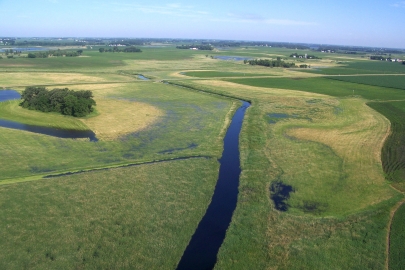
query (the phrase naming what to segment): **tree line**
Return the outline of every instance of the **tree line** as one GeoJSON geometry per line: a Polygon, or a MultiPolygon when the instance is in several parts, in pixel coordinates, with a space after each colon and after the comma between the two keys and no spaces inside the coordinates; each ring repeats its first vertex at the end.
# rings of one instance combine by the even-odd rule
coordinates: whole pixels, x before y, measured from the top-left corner
{"type": "Polygon", "coordinates": [[[60,57],[64,56],[69,57],[76,57],[81,55],[83,51],[84,50],[72,51],[63,51],[59,49],[57,50],[48,51],[42,52],[36,52],[28,53],[28,58],[41,58],[56,57],[60,57]]]}
{"type": "Polygon", "coordinates": [[[248,60],[244,60],[244,63],[247,64],[247,63],[251,65],[257,65],[269,67],[276,67],[291,68],[296,67],[295,63],[289,63],[282,61],[280,57],[277,57],[277,60],[261,59],[248,60]]]}
{"type": "Polygon", "coordinates": [[[32,87],[26,87],[21,96],[22,101],[19,106],[32,110],[38,110],[44,112],[57,112],[66,115],[78,117],[82,117],[87,115],[93,111],[93,106],[97,105],[93,98],[92,92],[83,90],[79,91],[74,91],[64,87],[63,89],[55,88],[49,91],[44,87],[32,87]]]}
{"type": "Polygon", "coordinates": [[[195,45],[193,44],[191,45],[184,45],[176,46],[177,49],[191,49],[195,48],[199,50],[212,50],[215,48],[208,44],[195,45]]]}
{"type": "Polygon", "coordinates": [[[120,49],[118,46],[114,46],[111,48],[107,48],[109,49],[103,48],[99,48],[99,52],[101,53],[106,52],[142,52],[142,50],[133,46],[127,47],[123,48],[125,49],[120,49]]]}

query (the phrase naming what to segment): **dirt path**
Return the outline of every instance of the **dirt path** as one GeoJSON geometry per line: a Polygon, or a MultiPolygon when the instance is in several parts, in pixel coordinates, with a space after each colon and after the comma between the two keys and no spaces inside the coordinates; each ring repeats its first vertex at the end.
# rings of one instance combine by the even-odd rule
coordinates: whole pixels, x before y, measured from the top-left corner
{"type": "Polygon", "coordinates": [[[386,240],[386,261],[385,266],[386,270],[390,269],[389,268],[389,261],[390,243],[390,239],[391,229],[393,218],[395,214],[399,207],[405,203],[405,198],[403,199],[395,205],[395,207],[391,210],[390,214],[390,218],[388,226],[388,230],[386,240]]]}

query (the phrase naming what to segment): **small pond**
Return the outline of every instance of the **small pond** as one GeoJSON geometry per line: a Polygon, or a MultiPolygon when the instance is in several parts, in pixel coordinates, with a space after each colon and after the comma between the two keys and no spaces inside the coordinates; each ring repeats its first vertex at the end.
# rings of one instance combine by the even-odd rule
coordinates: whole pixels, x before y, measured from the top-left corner
{"type": "MultiPolygon", "coordinates": [[[[84,131],[76,130],[70,130],[39,126],[25,124],[17,122],[6,120],[0,119],[0,127],[22,130],[30,132],[42,134],[55,137],[62,138],[68,138],[72,139],[87,138],[94,142],[98,140],[95,135],[91,130],[84,131]]],[[[20,95],[17,91],[11,90],[0,90],[0,102],[4,102],[4,101],[20,99],[20,95]]]]}
{"type": "Polygon", "coordinates": [[[49,49],[50,48],[38,47],[25,47],[19,48],[21,47],[17,47],[11,48],[13,47],[9,47],[5,48],[1,48],[0,51],[1,52],[5,52],[7,50],[13,49],[11,50],[15,51],[19,51],[23,52],[30,51],[48,51],[49,49]]]}
{"type": "Polygon", "coordinates": [[[139,79],[144,80],[150,80],[150,79],[140,74],[138,76],[139,79]]]}
{"type": "Polygon", "coordinates": [[[240,61],[247,60],[251,60],[251,58],[238,56],[214,56],[215,59],[223,60],[240,61]]]}

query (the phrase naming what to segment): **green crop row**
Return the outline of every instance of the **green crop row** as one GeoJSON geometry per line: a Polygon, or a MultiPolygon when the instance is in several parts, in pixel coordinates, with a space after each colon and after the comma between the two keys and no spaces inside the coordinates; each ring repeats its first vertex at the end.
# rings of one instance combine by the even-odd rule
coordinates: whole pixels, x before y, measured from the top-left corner
{"type": "Polygon", "coordinates": [[[388,180],[394,182],[405,182],[405,125],[404,121],[405,117],[405,100],[400,102],[384,102],[378,103],[376,102],[368,103],[368,105],[389,119],[391,123],[391,133],[388,138],[387,138],[382,150],[382,163],[384,171],[388,180]]]}

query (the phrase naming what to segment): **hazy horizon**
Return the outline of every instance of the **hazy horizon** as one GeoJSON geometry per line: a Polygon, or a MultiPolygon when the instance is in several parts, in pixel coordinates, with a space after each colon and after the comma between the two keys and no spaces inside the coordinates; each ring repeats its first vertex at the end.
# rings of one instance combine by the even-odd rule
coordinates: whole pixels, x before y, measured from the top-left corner
{"type": "Polygon", "coordinates": [[[405,38],[401,30],[405,24],[405,1],[370,1],[360,0],[355,2],[346,0],[321,2],[317,3],[294,0],[278,2],[259,0],[242,3],[226,0],[219,2],[209,0],[204,2],[194,1],[139,1],[119,0],[112,2],[107,1],[47,0],[30,1],[26,0],[0,0],[0,10],[2,10],[2,26],[0,36],[9,37],[86,37],[137,38],[190,39],[235,40],[304,43],[370,47],[405,48],[405,38]]]}

